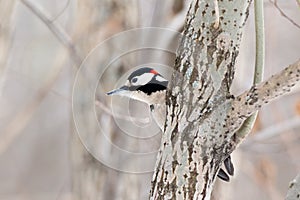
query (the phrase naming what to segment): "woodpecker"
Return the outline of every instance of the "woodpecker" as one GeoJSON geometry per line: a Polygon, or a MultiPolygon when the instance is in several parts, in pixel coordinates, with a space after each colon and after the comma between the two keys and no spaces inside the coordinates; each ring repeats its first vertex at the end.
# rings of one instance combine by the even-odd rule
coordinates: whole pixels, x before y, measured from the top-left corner
{"type": "MultiPolygon", "coordinates": [[[[136,70],[131,73],[123,86],[117,89],[111,91],[106,94],[109,95],[114,95],[125,96],[129,98],[137,100],[148,104],[150,110],[153,118],[163,132],[166,114],[166,104],[165,104],[167,85],[168,87],[168,80],[164,78],[161,74],[156,71],[155,69],[147,67],[143,67],[136,70]]],[[[233,176],[234,172],[234,167],[231,161],[231,157],[229,156],[224,160],[224,164],[226,171],[226,173],[221,167],[218,173],[218,177],[222,180],[229,182],[230,178],[229,178],[228,174],[233,176]]]]}

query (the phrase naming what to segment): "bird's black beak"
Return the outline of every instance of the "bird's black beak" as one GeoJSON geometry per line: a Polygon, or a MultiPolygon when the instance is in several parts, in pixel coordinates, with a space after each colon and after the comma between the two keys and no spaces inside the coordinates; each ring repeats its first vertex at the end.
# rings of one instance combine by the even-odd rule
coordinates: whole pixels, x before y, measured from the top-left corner
{"type": "Polygon", "coordinates": [[[118,89],[116,89],[106,93],[108,95],[119,95],[123,93],[124,92],[128,91],[129,89],[129,87],[127,86],[123,86],[118,89]]]}

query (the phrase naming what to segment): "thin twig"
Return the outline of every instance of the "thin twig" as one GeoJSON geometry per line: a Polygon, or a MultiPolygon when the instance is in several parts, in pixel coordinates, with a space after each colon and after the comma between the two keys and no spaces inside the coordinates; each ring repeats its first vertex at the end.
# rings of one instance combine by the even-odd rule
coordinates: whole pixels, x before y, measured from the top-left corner
{"type": "Polygon", "coordinates": [[[44,23],[49,29],[56,37],[67,49],[69,52],[74,63],[79,67],[83,59],[81,57],[78,51],[71,38],[64,30],[56,21],[52,21],[51,16],[45,11],[42,8],[28,0],[21,0],[21,2],[35,14],[38,18],[44,22],[44,23]]]}
{"type": "Polygon", "coordinates": [[[251,140],[246,141],[247,144],[253,142],[263,141],[274,137],[285,132],[294,128],[300,127],[300,117],[295,117],[291,119],[289,119],[278,124],[273,125],[261,131],[256,133],[255,136],[250,139],[251,140]]]}
{"type": "MultiPolygon", "coordinates": [[[[60,72],[64,66],[63,63],[65,60],[65,52],[58,52],[57,63],[53,66],[57,66],[57,69],[52,70],[52,73],[48,78],[43,85],[37,92],[35,97],[21,109],[21,111],[15,115],[15,116],[6,126],[3,130],[4,134],[5,133],[0,141],[0,155],[11,145],[15,138],[17,138],[21,132],[32,118],[34,114],[41,102],[42,102],[49,92],[59,76],[60,72]]],[[[64,44],[74,62],[76,66],[80,66],[82,60],[80,56],[72,42],[71,38],[69,36],[56,21],[52,22],[50,16],[46,12],[36,5],[34,5],[31,1],[25,0],[20,1],[27,7],[40,19],[44,22],[52,33],[57,37],[60,42],[64,44]]]]}
{"type": "Polygon", "coordinates": [[[68,7],[70,3],[70,0],[67,0],[67,1],[63,8],[56,16],[51,19],[51,22],[53,22],[59,18],[66,10],[68,7]]]}
{"type": "MultiPolygon", "coordinates": [[[[278,6],[277,1],[277,0],[274,1],[270,0],[268,1],[273,4],[278,11],[279,11],[281,15],[285,18],[291,23],[295,26],[300,29],[300,25],[296,23],[296,22],[286,15],[284,11],[278,6]]],[[[300,4],[298,0],[297,2],[300,7],[300,4]]]]}
{"type": "Polygon", "coordinates": [[[55,83],[64,65],[63,64],[65,61],[66,55],[65,57],[65,52],[59,52],[57,58],[56,62],[58,62],[53,66],[58,66],[52,70],[52,74],[49,75],[48,78],[43,85],[37,92],[35,97],[20,110],[14,117],[6,126],[3,130],[2,132],[5,133],[1,136],[0,145],[0,155],[6,151],[6,150],[12,143],[20,134],[22,129],[23,130],[34,115],[35,111],[36,111],[40,104],[44,99],[55,83]]]}
{"type": "Polygon", "coordinates": [[[4,72],[7,66],[8,57],[10,46],[12,42],[12,38],[13,38],[11,33],[12,31],[12,25],[11,21],[14,15],[13,12],[14,9],[16,4],[16,0],[12,0],[8,1],[0,1],[0,79],[1,77],[0,86],[0,95],[2,95],[3,85],[4,81],[6,77],[4,72]]]}
{"type": "MultiPolygon", "coordinates": [[[[265,55],[265,44],[264,17],[264,13],[263,0],[256,0],[254,1],[255,11],[255,25],[256,45],[255,64],[255,68],[253,81],[253,85],[255,85],[259,83],[263,80],[265,55]]],[[[257,111],[247,119],[245,121],[237,133],[238,136],[243,137],[249,133],[252,129],[256,120],[258,112],[259,111],[257,111]]]]}

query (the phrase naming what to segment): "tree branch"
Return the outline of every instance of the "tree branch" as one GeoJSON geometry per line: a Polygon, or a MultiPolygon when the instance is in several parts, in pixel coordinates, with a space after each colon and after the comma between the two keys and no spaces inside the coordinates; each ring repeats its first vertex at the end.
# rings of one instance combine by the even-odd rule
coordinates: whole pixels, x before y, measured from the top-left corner
{"type": "Polygon", "coordinates": [[[252,137],[245,141],[244,145],[249,146],[253,144],[253,143],[260,142],[270,139],[293,129],[300,127],[300,117],[298,116],[297,115],[296,117],[289,119],[274,125],[272,125],[256,133],[254,137],[252,137]]]}
{"type": "MultiPolygon", "coordinates": [[[[4,79],[3,74],[4,70],[5,70],[8,58],[9,51],[12,39],[12,35],[11,33],[13,28],[11,23],[14,11],[15,5],[16,0],[12,0],[10,1],[0,1],[0,76],[2,80],[4,79]]],[[[2,94],[2,86],[0,82],[0,94],[2,94]]]]}
{"type": "MultiPolygon", "coordinates": [[[[285,12],[278,6],[277,1],[278,0],[269,0],[269,2],[271,2],[280,13],[280,14],[292,24],[298,28],[300,28],[300,25],[295,22],[295,21],[285,14],[285,12]]],[[[299,6],[299,0],[297,2],[299,6]]]]}
{"type": "MultiPolygon", "coordinates": [[[[45,81],[36,93],[35,97],[23,107],[5,127],[4,126],[3,132],[4,134],[0,142],[0,155],[11,145],[15,138],[16,138],[20,135],[21,131],[28,123],[33,116],[36,110],[51,89],[53,85],[59,76],[61,70],[65,61],[66,57],[64,50],[60,50],[57,55],[60,55],[56,59],[52,73],[47,77],[45,81]]],[[[29,1],[25,0],[20,1],[27,7],[38,17],[43,21],[54,34],[67,48],[71,57],[76,65],[79,66],[81,63],[81,59],[76,49],[67,33],[63,30],[59,24],[51,21],[51,17],[44,11],[40,8],[29,1]]]]}
{"type": "Polygon", "coordinates": [[[40,7],[37,5],[28,0],[21,0],[22,3],[28,8],[43,22],[62,44],[66,47],[70,54],[73,61],[76,65],[78,68],[82,62],[82,58],[79,53],[76,47],[73,43],[71,38],[70,37],[59,24],[55,20],[51,19],[50,15],[40,7]]]}
{"type": "MultiPolygon", "coordinates": [[[[263,5],[264,1],[262,0],[256,0],[254,1],[255,11],[255,26],[256,40],[255,69],[254,74],[253,85],[259,84],[262,81],[264,72],[265,49],[265,44],[264,23],[264,9],[263,5]]],[[[253,127],[257,117],[258,112],[255,112],[255,113],[245,120],[243,124],[236,134],[239,137],[244,137],[248,134],[249,134],[253,127]]]]}
{"type": "Polygon", "coordinates": [[[231,120],[228,120],[228,124],[234,124],[230,126],[228,132],[233,133],[239,128],[238,126],[242,124],[243,121],[263,106],[283,95],[289,92],[294,85],[299,82],[300,78],[300,59],[298,61],[286,68],[278,74],[274,75],[266,81],[254,86],[249,90],[240,95],[234,99],[231,103],[232,109],[229,115],[231,120]]]}
{"type": "Polygon", "coordinates": [[[174,68],[175,68],[167,95],[167,115],[164,132],[152,184],[150,199],[210,199],[212,190],[216,176],[223,161],[228,157],[226,144],[229,139],[225,134],[225,126],[226,114],[230,108],[230,104],[225,104],[232,100],[230,89],[234,75],[235,61],[238,54],[242,33],[248,14],[251,1],[232,1],[228,0],[222,1],[217,1],[218,5],[219,15],[217,14],[215,1],[205,1],[193,0],[187,15],[182,39],[178,49],[174,68]],[[220,20],[217,28],[215,28],[216,16],[220,20]]]}

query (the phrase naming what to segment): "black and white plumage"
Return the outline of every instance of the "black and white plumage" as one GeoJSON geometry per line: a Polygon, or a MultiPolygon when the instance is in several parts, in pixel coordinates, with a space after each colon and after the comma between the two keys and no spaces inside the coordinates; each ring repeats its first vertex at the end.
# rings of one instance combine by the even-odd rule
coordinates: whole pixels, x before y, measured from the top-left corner
{"type": "MultiPolygon", "coordinates": [[[[154,93],[160,91],[165,91],[169,82],[165,78],[152,68],[145,67],[137,70],[132,73],[128,78],[125,84],[125,85],[118,89],[107,93],[107,95],[112,95],[116,94],[121,95],[131,94],[133,99],[137,95],[132,95],[133,93],[131,92],[140,92],[150,96],[154,93]]],[[[137,94],[138,96],[138,93],[134,93],[137,94]]]]}
{"type": "MultiPolygon", "coordinates": [[[[162,131],[163,131],[165,121],[166,113],[166,106],[165,102],[167,86],[168,86],[168,81],[160,74],[152,68],[144,67],[138,69],[130,74],[125,84],[121,87],[112,91],[108,92],[107,95],[115,95],[126,96],[132,99],[138,100],[148,104],[153,117],[156,122],[162,131]]],[[[233,176],[234,172],[234,168],[230,156],[224,161],[225,170],[226,168],[227,174],[222,168],[219,170],[218,177],[226,182],[230,180],[228,174],[233,176]]]]}
{"type": "Polygon", "coordinates": [[[125,84],[120,88],[107,93],[107,95],[115,95],[126,96],[132,99],[134,99],[148,104],[150,108],[152,116],[157,124],[162,130],[164,125],[165,119],[165,112],[166,114],[165,105],[165,97],[168,81],[160,74],[156,70],[147,67],[143,67],[138,69],[130,74],[125,84]]]}

